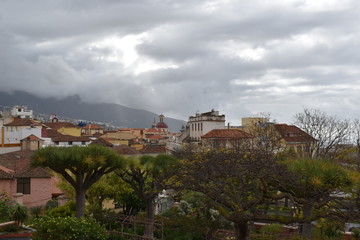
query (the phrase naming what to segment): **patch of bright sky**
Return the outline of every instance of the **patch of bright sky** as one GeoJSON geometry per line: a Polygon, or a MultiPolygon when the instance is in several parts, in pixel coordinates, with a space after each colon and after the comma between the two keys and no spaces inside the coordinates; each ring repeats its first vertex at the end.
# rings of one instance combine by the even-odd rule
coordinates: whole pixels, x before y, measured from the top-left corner
{"type": "Polygon", "coordinates": [[[303,4],[301,4],[300,8],[305,10],[308,11],[336,11],[343,10],[347,9],[351,7],[350,0],[306,0],[301,2],[303,2],[303,4]]]}
{"type": "Polygon", "coordinates": [[[121,63],[128,72],[137,75],[144,72],[152,71],[160,69],[178,68],[178,65],[168,62],[159,62],[144,56],[140,56],[136,50],[136,46],[149,39],[149,35],[146,33],[142,33],[137,35],[129,35],[122,37],[114,36],[108,37],[98,42],[91,44],[89,49],[94,48],[99,48],[110,49],[110,53],[103,56],[99,56],[99,59],[110,62],[117,62],[121,63]]]}
{"type": "Polygon", "coordinates": [[[342,84],[337,84],[339,85],[329,86],[320,85],[316,86],[309,85],[295,86],[287,86],[283,87],[279,86],[273,86],[266,88],[260,88],[249,90],[247,91],[250,92],[267,93],[270,95],[284,96],[285,95],[303,93],[309,93],[314,92],[312,93],[331,94],[336,94],[340,92],[341,91],[348,90],[352,89],[352,87],[348,85],[342,84]]]}
{"type": "Polygon", "coordinates": [[[200,8],[203,12],[207,13],[211,13],[215,12],[221,8],[221,7],[230,3],[232,1],[228,0],[214,0],[212,1],[205,1],[205,2],[200,8]]]}
{"type": "MultiPolygon", "coordinates": [[[[50,41],[42,41],[34,43],[35,44],[31,46],[37,48],[44,50],[45,49],[53,49],[62,45],[70,44],[69,43],[74,39],[68,38],[60,38],[58,39],[53,39],[50,41]]],[[[23,37],[17,37],[16,35],[15,39],[21,44],[19,44],[17,45],[28,47],[23,37]]]]}
{"type": "Polygon", "coordinates": [[[298,42],[305,46],[310,47],[316,46],[316,45],[320,44],[324,45],[323,44],[329,45],[327,41],[328,40],[324,38],[320,35],[316,33],[312,33],[308,34],[301,34],[292,36],[292,38],[291,38],[294,42],[298,42]]]}
{"type": "Polygon", "coordinates": [[[224,42],[224,43],[220,45],[220,55],[231,58],[240,58],[246,61],[257,61],[261,60],[264,56],[266,52],[264,48],[258,47],[252,47],[250,44],[240,43],[233,40],[229,40],[224,42]]]}
{"type": "Polygon", "coordinates": [[[235,79],[231,81],[231,84],[236,85],[254,86],[258,86],[266,84],[268,85],[271,84],[271,85],[288,86],[297,85],[296,87],[300,87],[298,85],[301,84],[309,82],[309,80],[302,78],[294,78],[288,79],[290,78],[284,78],[276,74],[272,73],[268,73],[261,78],[259,79],[251,79],[247,80],[235,79]]]}
{"type": "Polygon", "coordinates": [[[332,44],[330,39],[324,36],[323,35],[320,29],[304,34],[298,34],[294,35],[289,38],[285,39],[280,39],[272,40],[267,43],[265,47],[267,51],[279,50],[280,51],[286,51],[286,49],[293,50],[294,48],[301,49],[308,49],[321,45],[321,46],[325,46],[330,48],[332,44]]]}

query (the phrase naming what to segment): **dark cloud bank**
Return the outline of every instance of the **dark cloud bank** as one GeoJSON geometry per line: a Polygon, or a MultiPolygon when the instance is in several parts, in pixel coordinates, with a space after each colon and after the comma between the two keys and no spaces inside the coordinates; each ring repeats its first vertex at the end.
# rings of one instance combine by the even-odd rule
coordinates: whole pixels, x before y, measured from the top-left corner
{"type": "Polygon", "coordinates": [[[303,106],[319,108],[332,114],[354,118],[360,117],[358,110],[360,82],[359,22],[360,13],[357,1],[263,1],[176,1],[168,0],[114,1],[11,1],[0,1],[0,90],[8,92],[19,90],[40,96],[62,98],[77,95],[84,101],[114,103],[164,114],[171,117],[183,119],[197,111],[207,111],[212,108],[219,109],[234,124],[240,124],[240,118],[260,112],[270,112],[276,120],[290,122],[294,113],[301,111],[303,106]]]}

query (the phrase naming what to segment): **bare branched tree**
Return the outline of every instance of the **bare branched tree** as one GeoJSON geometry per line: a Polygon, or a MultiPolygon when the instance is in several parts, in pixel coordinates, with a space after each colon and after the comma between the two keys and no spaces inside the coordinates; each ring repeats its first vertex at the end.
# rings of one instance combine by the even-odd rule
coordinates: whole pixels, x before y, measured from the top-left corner
{"type": "Polygon", "coordinates": [[[276,121],[271,119],[271,113],[258,113],[252,117],[251,123],[246,126],[246,131],[255,137],[252,142],[254,144],[253,148],[260,149],[264,151],[273,152],[277,152],[282,149],[281,140],[281,136],[276,129],[274,125],[276,121]]]}
{"type": "Polygon", "coordinates": [[[356,152],[356,164],[358,172],[360,172],[360,121],[359,119],[355,119],[353,122],[352,127],[352,138],[355,146],[356,152]]]}
{"type": "Polygon", "coordinates": [[[326,157],[333,158],[338,155],[345,145],[349,143],[350,141],[351,121],[346,119],[344,120],[339,119],[335,116],[331,116],[323,112],[318,109],[304,108],[304,111],[295,115],[294,118],[294,124],[309,134],[317,140],[310,146],[311,158],[322,157],[326,157]]]}

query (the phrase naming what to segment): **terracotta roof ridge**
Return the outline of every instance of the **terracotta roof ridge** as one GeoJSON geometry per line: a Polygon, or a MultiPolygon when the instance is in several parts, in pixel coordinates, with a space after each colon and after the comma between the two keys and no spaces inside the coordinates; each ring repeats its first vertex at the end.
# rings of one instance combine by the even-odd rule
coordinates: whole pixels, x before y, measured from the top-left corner
{"type": "Polygon", "coordinates": [[[33,134],[30,135],[20,140],[21,141],[26,139],[35,140],[42,140],[42,139],[33,134]]]}
{"type": "Polygon", "coordinates": [[[0,170],[1,170],[9,174],[13,175],[15,172],[16,171],[7,168],[1,165],[0,166],[0,170]]]}

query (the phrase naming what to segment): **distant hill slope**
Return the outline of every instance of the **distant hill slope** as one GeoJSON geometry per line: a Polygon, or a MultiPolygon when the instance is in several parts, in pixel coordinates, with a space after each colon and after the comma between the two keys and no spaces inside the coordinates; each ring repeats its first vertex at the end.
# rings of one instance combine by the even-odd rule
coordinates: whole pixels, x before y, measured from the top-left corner
{"type": "MultiPolygon", "coordinates": [[[[0,91],[0,105],[6,106],[21,105],[25,105],[35,113],[55,114],[69,118],[108,123],[118,127],[143,128],[149,128],[155,119],[157,123],[159,121],[158,114],[143,110],[134,109],[117,104],[97,103],[97,104],[81,102],[80,98],[77,96],[70,97],[62,100],[58,100],[54,98],[48,98],[44,99],[21,91],[16,91],[11,94],[0,91]]],[[[164,120],[168,125],[171,132],[176,132],[180,131],[181,127],[186,122],[181,120],[169,118],[165,118],[164,120]]]]}

